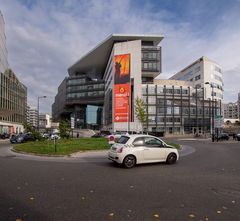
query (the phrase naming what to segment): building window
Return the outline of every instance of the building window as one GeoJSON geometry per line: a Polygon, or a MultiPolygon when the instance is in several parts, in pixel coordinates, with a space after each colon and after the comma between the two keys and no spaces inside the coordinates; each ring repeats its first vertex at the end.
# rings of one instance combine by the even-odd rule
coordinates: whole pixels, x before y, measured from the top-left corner
{"type": "Polygon", "coordinates": [[[195,77],[195,81],[199,80],[201,77],[201,75],[199,75],[195,77]]]}
{"type": "Polygon", "coordinates": [[[221,69],[219,67],[215,66],[215,71],[221,73],[222,73],[221,69]]]}
{"type": "Polygon", "coordinates": [[[200,70],[200,66],[199,66],[195,68],[195,73],[199,72],[200,70]]]}

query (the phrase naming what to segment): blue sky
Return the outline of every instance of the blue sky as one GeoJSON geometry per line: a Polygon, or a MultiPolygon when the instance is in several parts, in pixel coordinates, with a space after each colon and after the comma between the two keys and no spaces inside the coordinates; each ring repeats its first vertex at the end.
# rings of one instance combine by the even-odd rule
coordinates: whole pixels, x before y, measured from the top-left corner
{"type": "Polygon", "coordinates": [[[0,9],[4,15],[6,26],[7,45],[9,54],[9,64],[19,78],[28,88],[28,101],[31,106],[36,106],[36,97],[42,95],[47,95],[48,99],[41,100],[40,112],[50,112],[52,103],[57,92],[57,87],[67,74],[67,68],[87,52],[112,33],[161,34],[165,36],[162,42],[163,69],[162,78],[167,78],[203,55],[217,62],[223,68],[225,85],[224,101],[235,101],[240,88],[240,39],[240,0],[225,1],[221,0],[202,1],[190,0],[158,0],[153,1],[135,0],[21,0],[0,0],[0,9]]]}

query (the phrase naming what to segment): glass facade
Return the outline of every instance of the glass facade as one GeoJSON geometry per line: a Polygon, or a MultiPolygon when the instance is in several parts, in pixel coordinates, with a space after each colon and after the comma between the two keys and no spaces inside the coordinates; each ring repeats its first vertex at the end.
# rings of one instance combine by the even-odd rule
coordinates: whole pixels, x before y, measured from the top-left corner
{"type": "MultiPolygon", "coordinates": [[[[27,95],[27,88],[17,79],[15,75],[11,70],[7,70],[4,74],[0,72],[0,121],[7,122],[23,124],[26,120],[27,95]]],[[[0,124],[0,133],[2,132],[3,126],[2,128],[0,124]]]]}
{"type": "Polygon", "coordinates": [[[26,89],[16,78],[14,74],[10,72],[9,75],[3,74],[1,72],[0,79],[0,109],[2,113],[0,117],[0,121],[1,120],[12,122],[22,123],[25,121],[26,117],[26,98],[27,94],[26,89]]]}
{"type": "Polygon", "coordinates": [[[215,116],[221,114],[221,102],[219,101],[204,100],[204,89],[194,89],[191,87],[182,86],[178,86],[158,85],[149,84],[147,85],[142,85],[142,89],[143,99],[146,104],[147,118],[146,124],[143,126],[146,131],[160,132],[170,134],[199,134],[210,133],[211,127],[211,119],[213,112],[215,116]]]}
{"type": "Polygon", "coordinates": [[[99,129],[101,125],[102,117],[102,108],[104,100],[104,90],[105,86],[103,80],[89,78],[85,73],[80,75],[76,73],[76,75],[66,78],[58,88],[58,93],[52,106],[52,110],[53,120],[60,121],[61,119],[70,120],[70,117],[74,117],[75,121],[75,128],[84,128],[99,129]]]}
{"type": "Polygon", "coordinates": [[[151,72],[160,72],[161,68],[160,67],[160,49],[159,47],[147,46],[142,46],[142,71],[151,72]]]}

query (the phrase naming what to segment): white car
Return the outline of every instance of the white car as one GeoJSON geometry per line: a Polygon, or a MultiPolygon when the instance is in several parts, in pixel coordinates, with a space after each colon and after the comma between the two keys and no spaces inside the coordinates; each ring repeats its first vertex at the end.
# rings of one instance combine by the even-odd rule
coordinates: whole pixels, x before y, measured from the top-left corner
{"type": "Polygon", "coordinates": [[[177,149],[167,144],[159,138],[153,136],[147,135],[124,135],[119,139],[117,143],[113,144],[108,153],[108,159],[112,161],[122,165],[127,168],[131,168],[135,166],[135,164],[149,163],[160,162],[166,162],[169,164],[174,164],[179,158],[179,154],[177,149]]]}
{"type": "Polygon", "coordinates": [[[60,139],[60,136],[57,134],[52,134],[50,138],[52,139],[50,140],[59,139],[60,139]]]}

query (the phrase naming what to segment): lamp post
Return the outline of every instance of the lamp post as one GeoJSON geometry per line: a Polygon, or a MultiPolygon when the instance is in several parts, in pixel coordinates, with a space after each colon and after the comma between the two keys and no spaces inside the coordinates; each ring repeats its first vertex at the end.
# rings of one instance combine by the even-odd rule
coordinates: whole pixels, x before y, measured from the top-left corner
{"type": "Polygon", "coordinates": [[[39,113],[40,115],[39,110],[40,99],[43,98],[47,98],[47,96],[38,96],[38,108],[37,106],[38,114],[38,119],[37,128],[39,133],[39,113]]]}
{"type": "Polygon", "coordinates": [[[128,116],[127,121],[128,125],[127,126],[127,132],[130,133],[130,120],[131,116],[130,107],[130,93],[127,93],[128,104],[127,109],[128,107],[128,111],[127,116],[128,116]]]}
{"type": "Polygon", "coordinates": [[[205,84],[209,84],[212,89],[211,93],[212,99],[212,141],[213,143],[215,139],[215,135],[214,120],[214,90],[213,92],[214,87],[212,83],[208,82],[205,82],[205,84]]]}

